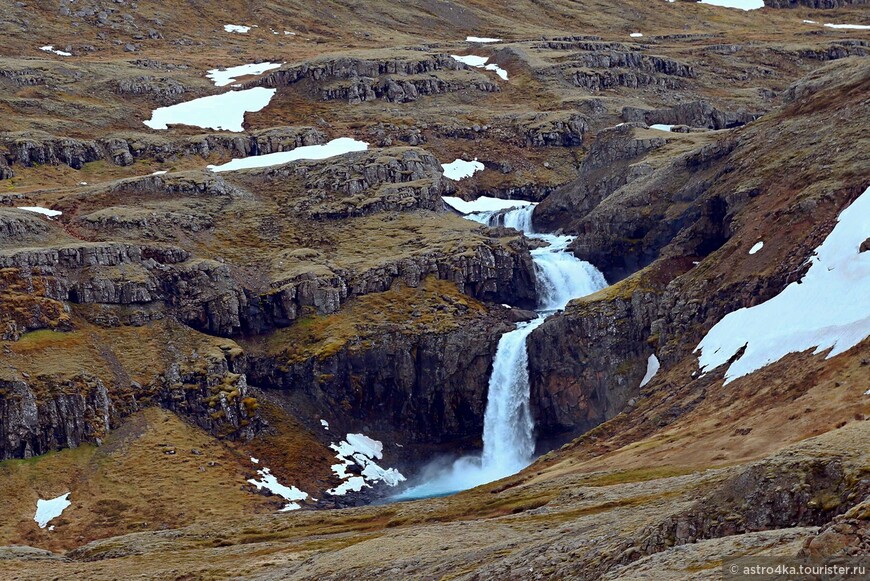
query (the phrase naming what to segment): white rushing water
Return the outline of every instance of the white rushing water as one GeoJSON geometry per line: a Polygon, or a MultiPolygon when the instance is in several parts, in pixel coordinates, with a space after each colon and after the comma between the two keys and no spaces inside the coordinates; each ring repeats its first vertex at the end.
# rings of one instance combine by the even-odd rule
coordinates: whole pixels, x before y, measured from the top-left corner
{"type": "Polygon", "coordinates": [[[531,250],[535,268],[538,299],[538,318],[518,324],[514,330],[504,334],[499,341],[488,386],[487,403],[484,419],[483,450],[481,455],[463,457],[452,463],[434,463],[424,470],[420,483],[399,495],[398,499],[422,498],[447,494],[474,487],[514,474],[532,463],[535,448],[534,421],[531,413],[528,362],[526,338],[556,311],[564,308],[571,299],[593,293],[607,285],[602,273],[589,263],[576,258],[567,248],[574,237],[535,233],[532,226],[532,214],[536,204],[528,204],[505,212],[488,210],[474,212],[473,202],[464,209],[473,211],[466,218],[491,226],[504,226],[523,231],[528,237],[546,241],[548,246],[531,250]]]}

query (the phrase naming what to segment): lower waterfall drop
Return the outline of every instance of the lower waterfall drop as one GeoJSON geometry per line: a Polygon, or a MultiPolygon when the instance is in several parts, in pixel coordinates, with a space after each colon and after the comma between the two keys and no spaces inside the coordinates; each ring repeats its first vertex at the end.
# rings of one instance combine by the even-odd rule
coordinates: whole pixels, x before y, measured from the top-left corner
{"type": "Polygon", "coordinates": [[[566,249],[574,237],[535,233],[532,228],[532,215],[535,203],[522,207],[500,212],[487,211],[467,214],[465,218],[491,226],[503,226],[522,230],[526,236],[547,242],[547,246],[530,251],[535,267],[538,301],[538,317],[530,321],[519,323],[515,329],[502,335],[499,341],[488,386],[487,403],[484,417],[483,450],[481,456],[465,456],[448,465],[435,463],[425,469],[420,479],[421,483],[394,497],[400,500],[446,495],[500,479],[520,471],[532,462],[535,448],[534,421],[531,412],[528,364],[527,337],[553,313],[564,308],[571,299],[591,294],[607,286],[604,276],[592,265],[575,257],[566,249]]]}
{"type": "Polygon", "coordinates": [[[534,422],[531,414],[526,339],[546,318],[541,316],[531,321],[518,324],[517,328],[501,336],[493,364],[493,369],[488,385],[487,404],[484,419],[482,466],[496,473],[510,474],[520,470],[529,464],[534,452],[534,422]]]}

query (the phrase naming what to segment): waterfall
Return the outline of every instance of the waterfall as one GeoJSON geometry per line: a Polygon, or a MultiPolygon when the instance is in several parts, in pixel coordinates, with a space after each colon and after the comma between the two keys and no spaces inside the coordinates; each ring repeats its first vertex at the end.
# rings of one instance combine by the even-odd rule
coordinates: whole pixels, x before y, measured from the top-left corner
{"type": "Polygon", "coordinates": [[[505,334],[500,338],[488,387],[487,404],[484,419],[482,466],[496,473],[511,474],[527,466],[533,455],[535,446],[533,433],[534,423],[531,412],[526,338],[546,319],[543,315],[531,321],[518,324],[516,329],[505,334]]]}
{"type": "Polygon", "coordinates": [[[607,285],[602,273],[589,263],[576,258],[567,248],[574,237],[535,233],[532,227],[532,215],[535,203],[522,207],[499,211],[484,211],[467,214],[466,218],[490,226],[504,226],[523,231],[526,236],[544,241],[548,245],[531,251],[535,269],[538,300],[538,318],[517,324],[515,329],[502,335],[498,345],[488,386],[487,405],[484,418],[483,451],[479,457],[464,457],[449,465],[435,463],[423,472],[421,484],[403,492],[396,498],[407,499],[448,494],[483,484],[514,474],[531,463],[535,448],[533,419],[530,407],[530,389],[526,338],[554,312],[564,308],[571,299],[593,293],[607,285]]]}

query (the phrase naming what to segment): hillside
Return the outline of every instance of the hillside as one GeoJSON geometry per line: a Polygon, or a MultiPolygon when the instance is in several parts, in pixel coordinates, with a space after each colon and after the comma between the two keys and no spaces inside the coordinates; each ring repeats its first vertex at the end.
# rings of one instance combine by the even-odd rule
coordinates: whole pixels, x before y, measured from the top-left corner
{"type": "Polygon", "coordinates": [[[805,556],[866,555],[870,552],[870,221],[870,13],[865,2],[767,1],[764,9],[745,11],[691,2],[237,2],[39,2],[15,3],[0,19],[0,344],[0,573],[3,578],[316,579],[720,579],[722,560],[747,555],[805,556]],[[433,482],[473,458],[485,468],[495,435],[524,450],[517,466],[450,490],[457,494],[397,502],[393,494],[433,482]],[[520,346],[517,357],[506,396],[494,391],[509,346],[520,346]],[[36,504],[68,494],[70,505],[40,527],[36,504]],[[549,268],[569,268],[571,275],[551,283],[549,268]]]}

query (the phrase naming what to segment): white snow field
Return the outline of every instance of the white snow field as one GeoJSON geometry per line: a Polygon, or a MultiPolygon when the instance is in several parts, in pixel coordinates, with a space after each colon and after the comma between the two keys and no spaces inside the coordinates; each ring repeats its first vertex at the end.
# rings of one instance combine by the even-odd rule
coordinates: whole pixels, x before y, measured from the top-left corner
{"type": "Polygon", "coordinates": [[[167,129],[170,124],[178,124],[236,132],[242,132],[245,113],[259,111],[266,107],[276,92],[274,88],[255,87],[247,90],[235,91],[200,98],[153,110],[151,119],[143,122],[152,129],[167,129]]]}
{"type": "Polygon", "coordinates": [[[70,494],[69,492],[55,498],[46,500],[40,499],[37,502],[37,509],[34,518],[40,528],[45,528],[48,522],[61,515],[64,510],[72,504],[68,499],[70,494]]]}
{"type": "Polygon", "coordinates": [[[234,159],[224,164],[216,166],[208,165],[208,169],[214,172],[221,172],[272,166],[299,160],[319,160],[345,154],[350,152],[363,151],[368,148],[368,143],[350,138],[338,138],[322,145],[302,146],[289,151],[234,159]]]}
{"type": "Polygon", "coordinates": [[[674,126],[675,125],[659,124],[654,124],[649,126],[651,130],[652,129],[662,131],[671,132],[674,126]]]}
{"type": "Polygon", "coordinates": [[[734,8],[746,11],[760,9],[764,7],[764,3],[763,0],[700,0],[700,4],[705,4],[722,7],[730,8],[734,8]]]}
{"type": "Polygon", "coordinates": [[[638,32],[634,32],[629,34],[629,36],[633,38],[639,38],[644,36],[642,33],[638,32]]]}
{"type": "Polygon", "coordinates": [[[219,68],[208,70],[206,76],[212,80],[216,86],[220,87],[229,85],[235,82],[239,77],[253,75],[260,75],[267,71],[280,67],[282,63],[263,62],[261,63],[253,63],[235,66],[223,69],[219,68]]]}
{"type": "Polygon", "coordinates": [[[829,28],[838,29],[868,30],[870,30],[870,25],[845,24],[839,24],[825,23],[824,26],[829,28]]]}
{"type": "Polygon", "coordinates": [[[370,487],[370,483],[382,481],[387,485],[393,487],[406,479],[398,470],[391,468],[383,469],[373,459],[382,459],[383,445],[380,441],[374,440],[362,434],[347,434],[345,439],[337,444],[333,443],[329,446],[337,452],[336,457],[341,463],[332,465],[332,469],[338,477],[345,481],[338,486],[325,492],[331,495],[339,496],[351,491],[358,492],[364,487],[370,487]],[[347,472],[347,468],[355,464],[361,468],[361,476],[353,476],[347,472]]]}
{"type": "Polygon", "coordinates": [[[780,294],[761,304],[732,312],[717,323],[697,346],[701,371],[706,372],[725,364],[745,346],[745,351],[725,371],[725,384],[777,361],[788,354],[802,352],[815,347],[814,355],[828,350],[827,359],[849,350],[870,335],[870,251],[860,252],[860,247],[870,236],[870,187],[862,195],[841,213],[833,230],[807,261],[812,265],[802,279],[787,286],[780,294]]]}
{"type": "Polygon", "coordinates": [[[243,34],[247,33],[251,27],[249,26],[226,24],[223,29],[227,32],[243,34]]]}
{"type": "Polygon", "coordinates": [[[457,159],[447,164],[441,164],[443,169],[444,176],[449,179],[456,181],[472,176],[475,172],[484,170],[484,165],[475,158],[473,161],[468,161],[457,159]]]}
{"type": "Polygon", "coordinates": [[[55,49],[53,45],[46,45],[41,47],[40,46],[40,50],[52,53],[57,55],[66,57],[68,56],[72,56],[72,53],[64,51],[57,49],[55,49]]]}
{"type": "MultiPolygon", "coordinates": [[[[256,486],[258,490],[264,488],[288,501],[288,503],[280,510],[283,512],[300,509],[302,507],[294,501],[307,499],[308,494],[293,486],[288,487],[278,482],[275,476],[271,473],[270,469],[265,467],[256,471],[261,479],[249,479],[248,482],[256,486]]],[[[252,457],[251,459],[256,465],[259,461],[252,457]]]]}
{"type": "Polygon", "coordinates": [[[763,247],[764,245],[764,241],[760,241],[755,244],[751,248],[748,253],[751,255],[753,255],[760,251],[763,247]]]}
{"type": "Polygon", "coordinates": [[[498,38],[484,37],[470,36],[466,36],[466,42],[479,43],[491,43],[502,42],[502,39],[498,38]]]}
{"type": "Polygon", "coordinates": [[[452,58],[469,66],[477,68],[484,68],[485,70],[494,71],[498,76],[504,80],[508,80],[508,72],[495,64],[486,64],[489,57],[486,57],[474,55],[467,55],[463,56],[457,55],[451,55],[452,58]]]}
{"type": "Polygon", "coordinates": [[[46,208],[38,206],[24,206],[20,207],[16,207],[18,209],[38,213],[46,216],[49,218],[53,218],[62,215],[62,211],[53,210],[46,208]]]}
{"type": "Polygon", "coordinates": [[[643,387],[651,381],[660,369],[660,363],[656,355],[653,354],[649,356],[647,364],[647,369],[645,375],[642,380],[639,387],[643,387]]]}

